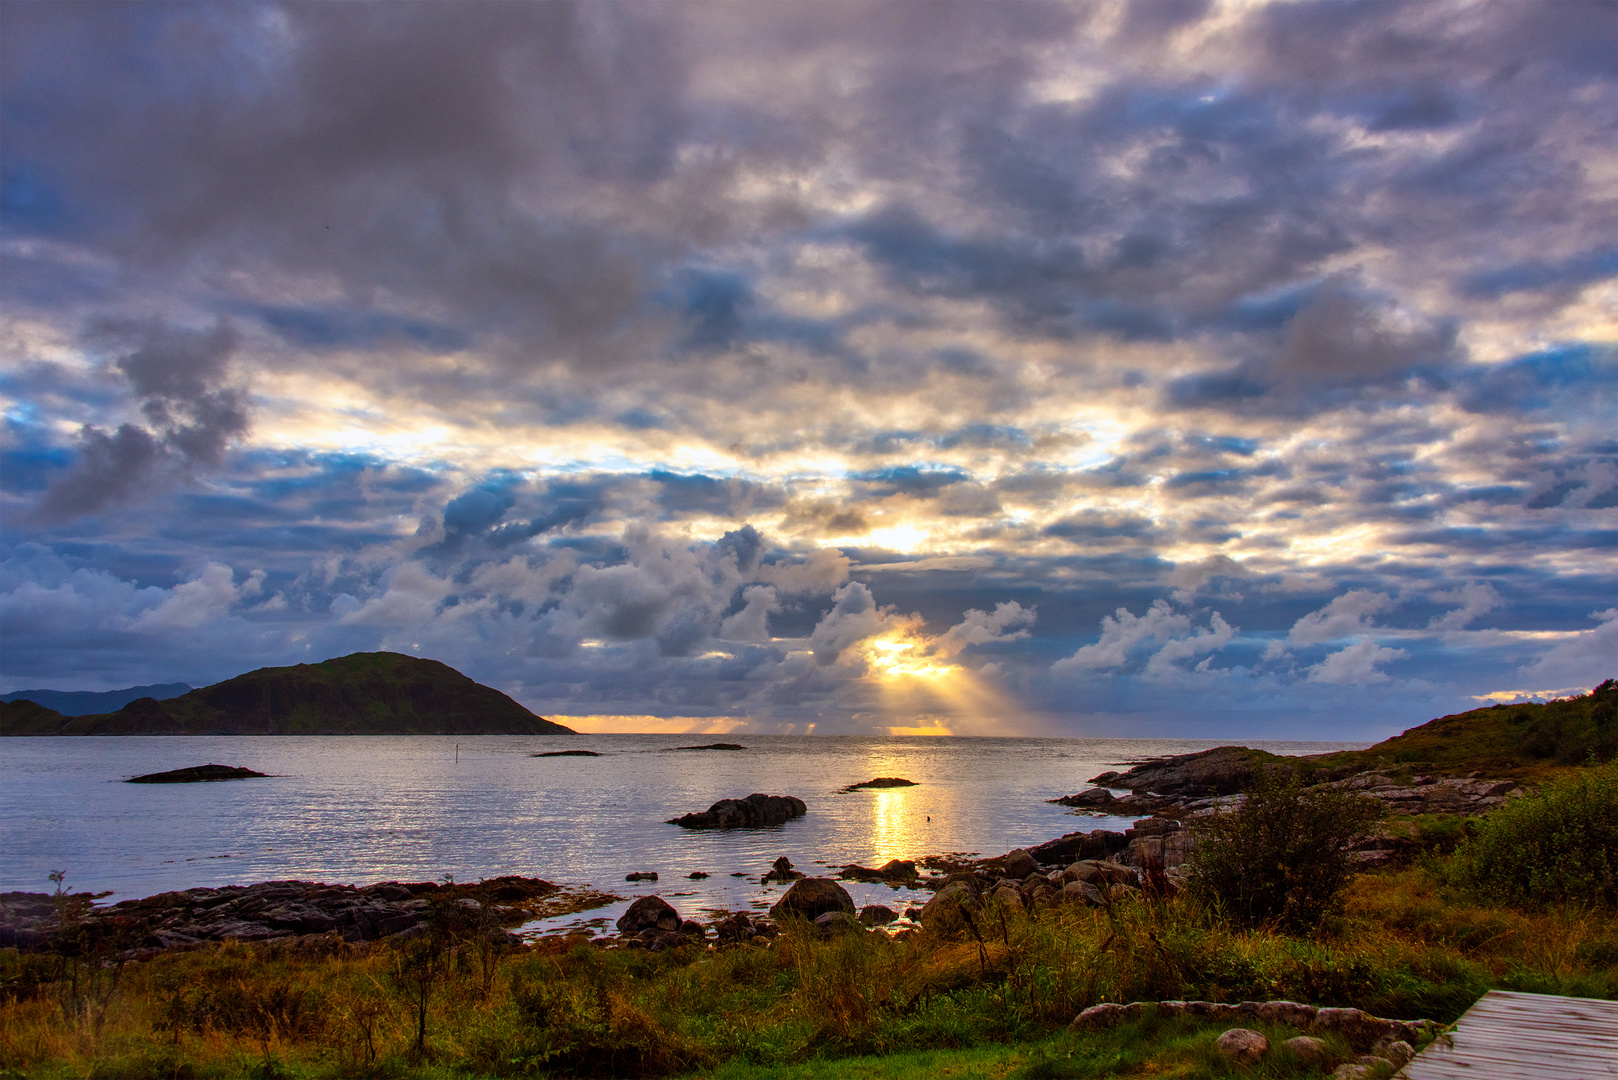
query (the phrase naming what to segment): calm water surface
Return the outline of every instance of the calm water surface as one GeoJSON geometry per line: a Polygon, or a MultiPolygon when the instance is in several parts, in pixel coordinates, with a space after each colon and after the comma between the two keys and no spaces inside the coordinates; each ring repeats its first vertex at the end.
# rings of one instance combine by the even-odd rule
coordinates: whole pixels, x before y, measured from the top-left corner
{"type": "MultiPolygon", "coordinates": [[[[207,737],[11,738],[0,740],[0,890],[48,891],[48,873],[61,869],[75,889],[113,890],[115,900],[192,887],[291,879],[351,883],[522,875],[607,888],[627,898],[656,891],[686,911],[738,909],[770,902],[779,890],[758,885],[758,877],[783,853],[803,870],[951,852],[1001,853],[1078,830],[1126,827],[1127,819],[1075,815],[1045,801],[1084,788],[1089,777],[1129,761],[1220,745],[1196,740],[736,736],[744,752],[668,750],[713,736],[585,735],[452,737],[207,737]],[[809,805],[805,818],[757,831],[691,832],[665,823],[666,819],[753,792],[799,796],[809,805]],[[275,774],[269,779],[185,785],[127,785],[129,776],[212,762],[275,774]],[[840,787],[882,776],[908,777],[918,787],[837,794],[840,787]],[[587,748],[602,757],[534,758],[532,752],[587,748]],[[625,884],[625,873],[657,870],[658,884],[625,884]],[[694,870],[713,875],[703,882],[687,879],[694,870]]],[[[1364,744],[1252,742],[1279,754],[1315,753],[1364,744]]],[[[910,894],[850,884],[856,901],[900,905],[910,894]]],[[[590,914],[611,917],[618,906],[590,914]]]]}

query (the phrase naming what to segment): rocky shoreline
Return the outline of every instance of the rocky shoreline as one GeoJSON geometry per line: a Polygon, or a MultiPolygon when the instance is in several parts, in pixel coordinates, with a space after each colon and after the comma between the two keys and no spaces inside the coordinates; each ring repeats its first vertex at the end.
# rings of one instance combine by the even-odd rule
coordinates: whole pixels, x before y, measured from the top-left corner
{"type": "MultiPolygon", "coordinates": [[[[849,864],[836,873],[845,880],[932,892],[928,901],[901,914],[879,904],[857,911],[846,891],[831,878],[807,878],[782,857],[760,880],[792,886],[768,918],[752,913],[729,913],[705,928],[656,896],[635,901],[669,909],[650,923],[619,919],[619,944],[658,948],[701,942],[767,941],[776,932],[771,922],[790,912],[817,922],[826,933],[885,926],[900,932],[946,915],[946,909],[997,900],[1030,908],[1070,903],[1105,905],[1142,890],[1172,892],[1184,885],[1186,862],[1194,847],[1192,819],[1241,802],[1240,792],[1269,756],[1240,748],[1226,747],[1138,763],[1127,771],[1102,773],[1091,782],[1104,785],[1053,801],[1082,813],[1143,814],[1129,829],[1076,831],[1034,846],[987,859],[930,859],[920,862],[895,859],[878,868],[849,864]]],[[[51,950],[113,942],[122,953],[192,948],[219,941],[283,942],[318,936],[355,944],[426,932],[436,909],[451,903],[477,912],[484,925],[505,934],[510,927],[620,899],[608,894],[570,891],[534,878],[502,877],[474,885],[386,882],[362,886],[284,881],[173,892],[98,907],[89,895],[0,894],[0,946],[51,950]]],[[[1476,814],[1500,804],[1521,790],[1513,781],[1418,776],[1405,782],[1378,770],[1322,779],[1322,784],[1379,799],[1395,816],[1423,813],[1476,814]]],[[[779,824],[805,812],[797,798],[756,794],[717,802],[707,811],[672,820],[684,828],[756,828],[779,824]]],[[[1367,838],[1358,855],[1369,866],[1393,859],[1399,839],[1391,834],[1367,838]]],[[[630,873],[628,880],[657,881],[655,872],[630,873]]]]}

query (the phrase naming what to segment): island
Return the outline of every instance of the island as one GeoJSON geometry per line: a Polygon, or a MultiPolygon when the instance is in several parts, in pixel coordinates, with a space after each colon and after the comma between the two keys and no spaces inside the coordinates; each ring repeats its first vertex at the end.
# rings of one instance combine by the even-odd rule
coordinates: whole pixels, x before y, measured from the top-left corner
{"type": "Polygon", "coordinates": [[[140,698],[111,713],[68,717],[29,700],[0,703],[0,735],[390,735],[575,734],[571,729],[535,715],[513,699],[437,661],[388,652],[357,653],[312,664],[259,669],[169,700],[140,698]]]}
{"type": "Polygon", "coordinates": [[[214,764],[207,764],[132,777],[124,782],[140,784],[167,784],[213,782],[267,777],[268,775],[251,769],[214,764]]]}

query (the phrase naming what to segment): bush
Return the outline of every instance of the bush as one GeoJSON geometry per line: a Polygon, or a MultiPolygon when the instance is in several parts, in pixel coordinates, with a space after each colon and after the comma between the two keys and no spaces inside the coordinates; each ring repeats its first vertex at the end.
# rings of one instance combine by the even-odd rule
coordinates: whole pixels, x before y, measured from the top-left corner
{"type": "Polygon", "coordinates": [[[1383,817],[1380,805],[1360,795],[1324,787],[1304,787],[1296,773],[1283,776],[1272,770],[1256,776],[1241,807],[1191,822],[1198,841],[1189,861],[1191,889],[1203,901],[1241,927],[1273,926],[1290,932],[1311,932],[1334,908],[1357,867],[1351,848],[1383,817]]]}
{"type": "Polygon", "coordinates": [[[1549,783],[1534,794],[1507,803],[1477,822],[1475,835],[1460,845],[1448,863],[1451,880],[1489,900],[1530,908],[1568,902],[1606,908],[1618,907],[1618,765],[1609,764],[1549,783]]]}

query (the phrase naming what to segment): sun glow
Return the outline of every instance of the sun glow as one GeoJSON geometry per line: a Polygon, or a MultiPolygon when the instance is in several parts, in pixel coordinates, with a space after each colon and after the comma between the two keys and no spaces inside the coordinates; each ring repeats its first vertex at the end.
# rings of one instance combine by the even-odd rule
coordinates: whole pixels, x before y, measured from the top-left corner
{"type": "Polygon", "coordinates": [[[871,642],[871,650],[868,655],[871,665],[882,674],[891,678],[908,678],[940,679],[957,673],[960,669],[954,665],[942,662],[930,657],[908,655],[917,648],[917,642],[892,639],[880,639],[871,642]]]}

